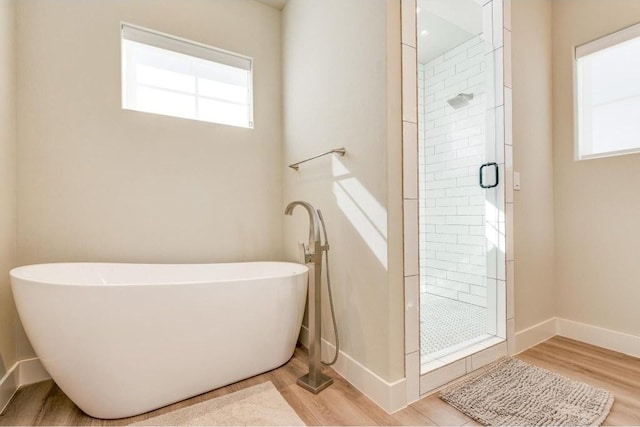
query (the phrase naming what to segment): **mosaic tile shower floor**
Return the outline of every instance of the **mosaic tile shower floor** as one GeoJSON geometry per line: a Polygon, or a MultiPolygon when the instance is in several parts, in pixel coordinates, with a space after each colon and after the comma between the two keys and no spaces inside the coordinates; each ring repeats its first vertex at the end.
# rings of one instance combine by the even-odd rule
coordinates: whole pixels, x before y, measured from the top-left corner
{"type": "Polygon", "coordinates": [[[426,293],[422,293],[420,297],[420,319],[421,355],[423,360],[427,360],[443,353],[446,349],[455,347],[467,341],[471,342],[475,339],[486,334],[487,328],[487,309],[485,308],[426,293]]]}

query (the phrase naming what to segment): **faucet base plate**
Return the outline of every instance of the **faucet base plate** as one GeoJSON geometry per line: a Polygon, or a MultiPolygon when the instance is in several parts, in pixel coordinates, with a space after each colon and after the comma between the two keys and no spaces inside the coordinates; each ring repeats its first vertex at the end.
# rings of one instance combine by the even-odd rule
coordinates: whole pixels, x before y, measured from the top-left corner
{"type": "Polygon", "coordinates": [[[330,377],[322,373],[320,373],[316,376],[315,380],[311,378],[310,373],[298,378],[297,383],[298,385],[314,394],[317,394],[329,386],[333,383],[333,378],[330,377]]]}

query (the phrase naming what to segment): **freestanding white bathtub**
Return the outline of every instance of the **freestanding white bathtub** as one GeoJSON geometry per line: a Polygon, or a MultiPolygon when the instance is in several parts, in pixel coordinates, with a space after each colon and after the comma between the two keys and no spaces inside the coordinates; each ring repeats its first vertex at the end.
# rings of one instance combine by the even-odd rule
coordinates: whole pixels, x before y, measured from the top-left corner
{"type": "Polygon", "coordinates": [[[14,268],[10,274],[16,305],[27,335],[42,363],[59,387],[89,416],[111,419],[137,415],[273,369],[287,362],[293,354],[303,316],[307,287],[307,267],[301,264],[269,262],[187,265],[79,263],[43,264],[14,268]]]}

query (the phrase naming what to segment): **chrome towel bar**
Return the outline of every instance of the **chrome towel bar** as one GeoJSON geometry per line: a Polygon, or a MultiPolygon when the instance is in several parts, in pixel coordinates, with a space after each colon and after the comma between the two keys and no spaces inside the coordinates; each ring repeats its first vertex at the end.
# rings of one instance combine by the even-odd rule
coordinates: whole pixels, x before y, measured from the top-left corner
{"type": "Polygon", "coordinates": [[[293,164],[289,165],[289,167],[295,170],[299,170],[299,165],[301,164],[309,161],[329,154],[336,153],[340,155],[340,156],[344,156],[347,150],[344,147],[340,148],[333,149],[324,153],[311,157],[293,164]]]}

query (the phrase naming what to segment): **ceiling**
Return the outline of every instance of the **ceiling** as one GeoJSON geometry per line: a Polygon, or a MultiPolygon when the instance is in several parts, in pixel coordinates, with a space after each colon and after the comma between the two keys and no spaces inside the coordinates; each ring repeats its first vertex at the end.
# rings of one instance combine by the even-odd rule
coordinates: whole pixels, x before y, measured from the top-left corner
{"type": "Polygon", "coordinates": [[[276,9],[281,10],[283,9],[287,1],[288,0],[254,0],[256,1],[267,5],[276,9]]]}
{"type": "MultiPolygon", "coordinates": [[[[417,18],[418,36],[418,62],[426,63],[481,33],[482,29],[482,8],[481,3],[487,0],[417,0],[418,10],[417,18]]],[[[286,4],[288,0],[254,0],[278,10],[282,10],[286,4]]]]}
{"type": "Polygon", "coordinates": [[[417,26],[418,30],[418,62],[426,63],[459,45],[481,33],[482,29],[482,7],[478,0],[418,0],[417,26]]]}

